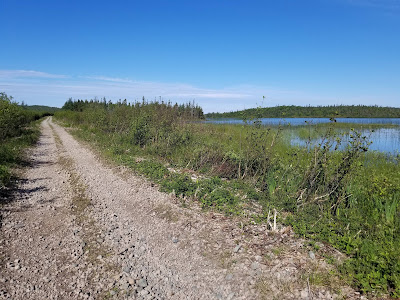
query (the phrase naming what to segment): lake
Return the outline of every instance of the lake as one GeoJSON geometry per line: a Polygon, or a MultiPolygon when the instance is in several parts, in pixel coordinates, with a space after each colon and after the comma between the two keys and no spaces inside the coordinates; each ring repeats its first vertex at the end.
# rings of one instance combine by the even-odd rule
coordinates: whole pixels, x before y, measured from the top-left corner
{"type": "MultiPolygon", "coordinates": [[[[388,128],[378,128],[373,130],[365,129],[361,130],[362,134],[367,136],[372,143],[369,147],[369,151],[377,151],[390,154],[398,155],[400,152],[400,118],[337,118],[336,121],[340,123],[372,124],[388,124],[397,125],[399,126],[388,128]]],[[[314,124],[327,123],[332,122],[327,118],[288,118],[284,119],[280,118],[262,118],[260,120],[263,125],[272,126],[284,125],[297,126],[309,124],[314,124]]],[[[244,124],[243,120],[237,119],[225,118],[223,119],[207,119],[205,123],[226,124],[244,124]]],[[[304,146],[306,145],[306,141],[292,134],[291,144],[304,146]]]]}
{"type": "MultiPolygon", "coordinates": [[[[327,123],[331,122],[329,118],[260,118],[261,123],[264,125],[276,126],[281,125],[288,125],[295,126],[304,125],[307,123],[312,124],[327,123]]],[[[368,124],[387,124],[400,125],[400,118],[337,118],[336,121],[340,123],[345,123],[368,124]]],[[[206,123],[225,124],[246,124],[243,120],[239,119],[229,118],[221,118],[219,119],[208,119],[205,121],[206,123]]]]}

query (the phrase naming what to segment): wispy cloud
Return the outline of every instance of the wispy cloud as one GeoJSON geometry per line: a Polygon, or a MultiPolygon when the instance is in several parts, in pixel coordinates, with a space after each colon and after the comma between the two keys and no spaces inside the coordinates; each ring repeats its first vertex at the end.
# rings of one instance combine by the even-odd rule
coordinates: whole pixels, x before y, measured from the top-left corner
{"type": "MultiPolygon", "coordinates": [[[[100,98],[105,97],[112,100],[125,99],[131,102],[140,101],[143,96],[150,100],[161,97],[165,101],[169,101],[181,103],[194,100],[203,107],[205,112],[218,111],[229,111],[255,107],[259,105],[267,106],[284,105],[302,105],[343,104],[344,94],[332,93],[328,96],[324,95],[317,95],[313,93],[273,87],[249,85],[239,85],[214,89],[206,88],[183,83],[177,83],[142,81],[138,81],[127,78],[119,78],[103,76],[89,76],[83,77],[52,74],[36,71],[10,70],[0,70],[0,90],[12,96],[18,101],[23,101],[29,104],[40,104],[61,107],[69,97],[77,99],[90,99],[96,97],[100,98]],[[264,101],[263,96],[267,97],[264,101]]],[[[347,103],[356,104],[376,104],[379,99],[374,98],[369,95],[365,98],[360,95],[359,100],[347,98],[347,103]]],[[[395,105],[388,102],[387,105],[395,105]]]]}
{"type": "Polygon", "coordinates": [[[212,89],[199,87],[183,83],[177,83],[142,81],[133,80],[128,78],[121,78],[105,76],[68,76],[48,73],[37,71],[15,70],[0,70],[0,91],[4,91],[9,94],[19,101],[24,101],[30,104],[45,104],[55,106],[62,106],[65,101],[70,97],[84,99],[88,99],[96,97],[100,98],[104,97],[115,100],[122,99],[126,99],[131,102],[140,100],[143,96],[148,99],[162,98],[164,101],[183,102],[195,100],[198,104],[202,105],[205,111],[219,110],[220,111],[226,111],[243,108],[243,102],[248,107],[256,106],[256,100],[261,98],[260,89],[249,86],[240,86],[217,89],[212,89]]]}
{"type": "Polygon", "coordinates": [[[98,76],[86,76],[82,77],[82,78],[94,80],[105,81],[113,82],[126,83],[131,83],[135,82],[135,81],[128,79],[118,78],[114,77],[98,76]]]}
{"type": "Polygon", "coordinates": [[[28,70],[0,70],[0,78],[9,78],[7,79],[16,78],[28,78],[26,79],[33,78],[47,78],[51,79],[51,78],[55,79],[60,78],[65,78],[69,77],[65,75],[53,74],[48,73],[44,72],[28,70]]]}
{"type": "Polygon", "coordinates": [[[93,84],[97,85],[100,81],[107,89],[117,88],[123,90],[132,90],[136,93],[141,93],[144,95],[160,95],[165,98],[184,98],[188,99],[209,98],[220,99],[225,98],[229,99],[236,98],[234,99],[247,98],[254,95],[247,93],[243,93],[243,90],[227,89],[211,89],[201,88],[186,84],[180,83],[169,83],[157,82],[139,81],[123,78],[100,76],[87,76],[83,77],[93,84]]]}

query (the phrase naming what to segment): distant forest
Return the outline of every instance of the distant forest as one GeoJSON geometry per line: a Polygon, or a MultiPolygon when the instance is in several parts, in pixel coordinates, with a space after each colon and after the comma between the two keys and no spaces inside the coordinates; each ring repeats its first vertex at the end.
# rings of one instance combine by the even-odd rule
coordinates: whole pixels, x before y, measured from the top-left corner
{"type": "Polygon", "coordinates": [[[202,108],[193,102],[189,102],[184,104],[180,104],[168,102],[148,101],[143,97],[141,102],[130,103],[125,100],[120,100],[113,104],[110,99],[108,102],[105,97],[101,100],[96,99],[86,100],[74,100],[71,98],[66,101],[62,108],[64,110],[68,110],[80,112],[91,110],[102,109],[107,112],[111,113],[116,110],[128,112],[129,111],[133,114],[140,112],[140,108],[145,107],[147,112],[154,111],[158,111],[159,113],[168,112],[172,117],[172,114],[175,118],[192,119],[204,119],[204,114],[202,108]]]}
{"type": "Polygon", "coordinates": [[[336,106],[282,106],[258,108],[253,108],[240,111],[221,113],[209,113],[205,115],[208,118],[238,118],[242,119],[263,118],[286,118],[301,117],[324,118],[400,118],[400,108],[392,107],[369,106],[361,105],[340,105],[336,106]]]}

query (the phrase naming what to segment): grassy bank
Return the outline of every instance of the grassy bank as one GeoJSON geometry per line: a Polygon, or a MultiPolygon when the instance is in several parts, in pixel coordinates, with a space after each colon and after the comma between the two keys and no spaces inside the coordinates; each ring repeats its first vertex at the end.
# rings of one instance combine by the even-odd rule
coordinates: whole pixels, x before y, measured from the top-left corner
{"type": "Polygon", "coordinates": [[[169,104],[141,102],[134,105],[93,102],[84,104],[80,103],[75,110],[64,110],[56,113],[55,118],[80,129],[74,133],[79,137],[96,145],[104,154],[118,163],[128,166],[158,183],[163,191],[173,192],[183,200],[189,197],[198,200],[204,209],[213,209],[229,214],[240,215],[253,222],[268,222],[268,213],[276,209],[281,223],[292,226],[297,233],[312,241],[322,241],[347,254],[349,258],[338,266],[344,278],[348,279],[363,292],[388,293],[395,297],[400,297],[400,204],[400,172],[399,157],[388,160],[387,156],[367,152],[368,140],[358,132],[353,130],[349,146],[343,151],[334,151],[341,142],[341,136],[333,126],[321,131],[310,126],[309,131],[318,130],[318,135],[322,135],[321,143],[309,149],[291,146],[287,142],[284,128],[266,128],[261,126],[221,125],[193,123],[200,116],[191,105],[180,107],[169,104]]]}
{"type": "Polygon", "coordinates": [[[12,101],[12,97],[7,96],[5,93],[0,93],[0,188],[2,189],[10,185],[13,176],[12,169],[23,162],[24,150],[35,143],[38,139],[40,132],[37,121],[44,116],[49,114],[46,112],[39,112],[25,109],[12,101]]]}

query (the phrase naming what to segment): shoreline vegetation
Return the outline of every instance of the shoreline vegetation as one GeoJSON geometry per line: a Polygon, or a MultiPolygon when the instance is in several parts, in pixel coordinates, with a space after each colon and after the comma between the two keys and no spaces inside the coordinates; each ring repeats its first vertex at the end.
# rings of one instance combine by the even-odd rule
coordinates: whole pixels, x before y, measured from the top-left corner
{"type": "Polygon", "coordinates": [[[362,292],[377,296],[386,294],[396,298],[400,297],[400,156],[388,157],[382,153],[368,152],[369,140],[358,131],[348,128],[350,142],[344,150],[338,150],[342,140],[342,128],[338,131],[333,122],[330,126],[324,125],[324,130],[311,126],[303,133],[309,137],[320,136],[321,142],[311,147],[301,147],[288,145],[283,127],[265,127],[255,120],[250,125],[208,124],[193,121],[203,119],[203,113],[200,107],[191,103],[180,105],[168,103],[144,101],[132,104],[121,102],[116,103],[94,100],[87,101],[70,99],[54,117],[65,125],[75,128],[74,135],[96,147],[106,157],[117,163],[128,167],[158,184],[162,191],[173,193],[181,199],[183,206],[188,198],[199,202],[203,209],[209,209],[244,218],[248,222],[269,224],[271,212],[277,211],[278,223],[291,227],[300,236],[305,237],[318,253],[320,243],[332,246],[348,256],[344,262],[339,262],[333,257],[326,257],[337,269],[341,277],[362,292]]]}
{"type": "Polygon", "coordinates": [[[57,109],[44,106],[32,106],[20,105],[5,93],[0,93],[0,195],[3,199],[3,194],[13,183],[14,179],[13,169],[20,165],[27,164],[24,160],[25,149],[35,144],[39,137],[40,133],[38,121],[42,118],[53,114],[57,109]]]}
{"type": "Polygon", "coordinates": [[[315,106],[293,106],[262,107],[222,113],[209,113],[205,114],[206,118],[214,119],[219,118],[234,118],[246,120],[249,120],[257,118],[400,118],[400,107],[385,107],[377,106],[355,105],[315,106]]]}

